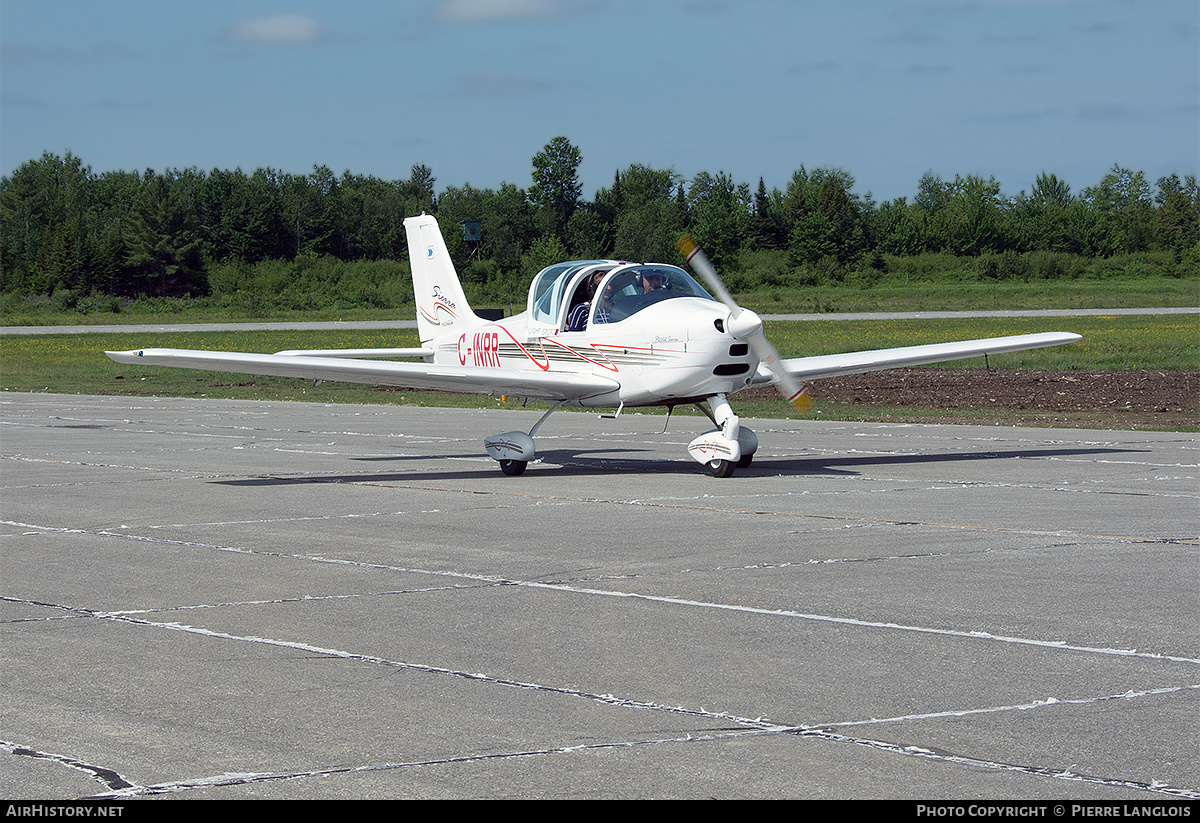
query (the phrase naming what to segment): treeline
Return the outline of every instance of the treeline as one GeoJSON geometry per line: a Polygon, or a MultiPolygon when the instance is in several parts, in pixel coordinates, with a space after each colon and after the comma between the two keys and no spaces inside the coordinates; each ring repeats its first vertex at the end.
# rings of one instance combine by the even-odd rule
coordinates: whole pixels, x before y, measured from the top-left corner
{"type": "Polygon", "coordinates": [[[783,190],[737,182],[724,173],[701,173],[686,182],[672,170],[630,165],[589,201],[580,197],[578,149],[560,136],[533,157],[533,181],[527,190],[506,182],[497,190],[452,186],[436,195],[432,170],[418,164],[406,180],[387,181],[319,167],[303,176],[263,168],[254,172],[181,170],[94,173],[76,157],[47,153],[0,181],[0,291],[11,296],[58,295],[58,300],[103,296],[289,295],[299,308],[319,294],[377,306],[407,301],[407,250],[402,221],[423,211],[437,215],[470,292],[489,299],[520,299],[529,276],[548,263],[571,258],[678,261],[674,240],[689,230],[737,290],[860,279],[864,284],[895,273],[919,276],[931,255],[972,278],[1074,277],[1106,270],[1101,261],[1134,258],[1145,274],[1185,276],[1200,272],[1200,190],[1195,177],[1164,176],[1152,186],[1143,173],[1115,166],[1099,183],[1076,194],[1054,174],[1039,175],[1029,191],[1006,197],[993,178],[923,176],[915,197],[877,203],[856,193],[854,177],[841,170],[799,168],[783,190]],[[479,221],[478,240],[464,236],[466,221],[479,221]]]}
{"type": "Polygon", "coordinates": [[[0,183],[0,292],[11,294],[50,294],[63,288],[81,294],[178,296],[207,294],[216,278],[228,286],[248,264],[282,260],[292,261],[331,256],[343,261],[407,259],[402,222],[405,216],[434,207],[433,177],[426,167],[414,167],[410,180],[390,182],[347,174],[339,178],[322,166],[307,175],[292,175],[265,168],[254,172],[185,170],[94,173],[70,153],[63,159],[46,152],[40,160],[27,162],[0,183]],[[213,277],[218,269],[232,266],[221,279],[213,277]]]}

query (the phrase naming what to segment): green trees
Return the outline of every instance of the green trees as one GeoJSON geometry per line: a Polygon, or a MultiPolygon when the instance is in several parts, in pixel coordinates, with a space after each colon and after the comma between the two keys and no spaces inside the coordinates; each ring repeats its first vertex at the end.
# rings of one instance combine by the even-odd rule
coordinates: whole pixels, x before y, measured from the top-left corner
{"type": "Polygon", "coordinates": [[[761,250],[778,250],[785,248],[787,234],[784,225],[781,200],[778,190],[768,195],[764,180],[760,177],[758,187],[754,198],[753,209],[750,219],[750,241],[755,248],[761,250]]]}
{"type": "Polygon", "coordinates": [[[1070,252],[1074,245],[1069,228],[1069,210],[1074,200],[1069,186],[1054,175],[1042,173],[1038,176],[1028,198],[1019,198],[1014,208],[1013,231],[1020,245],[1039,251],[1070,252]]]}
{"type": "Polygon", "coordinates": [[[702,171],[693,180],[687,194],[688,223],[697,243],[704,248],[715,266],[726,270],[732,268],[737,255],[750,230],[750,199],[748,186],[735,184],[731,177],[723,172],[714,177],[702,171]]]}
{"type": "Polygon", "coordinates": [[[1099,230],[1096,236],[1096,253],[1106,256],[1118,253],[1128,253],[1147,248],[1153,233],[1153,209],[1149,185],[1143,172],[1135,172],[1115,165],[1096,187],[1085,189],[1083,195],[1099,218],[1099,230]]]}
{"type": "MultiPolygon", "coordinates": [[[[686,217],[686,205],[675,195],[679,179],[673,170],[659,170],[635,164],[616,176],[612,196],[611,220],[614,227],[614,241],[611,251],[604,254],[631,261],[672,260],[677,253],[673,244],[687,228],[686,217]]],[[[597,195],[598,201],[605,199],[602,192],[597,195]]]]}
{"type": "Polygon", "coordinates": [[[1158,192],[1156,199],[1158,206],[1155,217],[1155,236],[1158,243],[1181,254],[1200,242],[1200,209],[1196,208],[1200,200],[1200,193],[1195,176],[1187,176],[1185,184],[1181,184],[1176,174],[1160,179],[1157,184],[1158,192]]]}
{"type": "Polygon", "coordinates": [[[2,282],[4,291],[25,289],[33,292],[50,293],[57,289],[77,289],[86,286],[88,264],[86,227],[88,223],[90,169],[69,153],[63,159],[46,152],[39,160],[26,162],[0,187],[0,252],[3,256],[2,282]]]}
{"type": "Polygon", "coordinates": [[[277,226],[280,210],[279,192],[269,170],[259,170],[249,177],[239,169],[232,172],[215,170],[197,185],[198,215],[204,235],[204,253],[208,258],[220,261],[229,259],[258,260],[278,255],[277,226]]]}
{"type": "Polygon", "coordinates": [[[876,239],[875,249],[880,253],[901,257],[913,256],[922,253],[925,244],[917,212],[907,204],[906,198],[899,198],[892,201],[885,202],[874,216],[873,223],[873,233],[876,239]]]}
{"type": "Polygon", "coordinates": [[[202,293],[207,288],[202,269],[201,242],[192,205],[186,202],[181,187],[172,186],[165,175],[155,175],[148,185],[142,189],[134,203],[131,215],[125,225],[124,238],[126,250],[125,267],[130,274],[133,290],[156,295],[202,293]]]}
{"type": "Polygon", "coordinates": [[[842,170],[817,169],[811,174],[802,166],[793,176],[783,200],[784,219],[788,232],[789,257],[795,266],[815,264],[826,258],[835,265],[845,265],[854,261],[870,246],[872,207],[853,193],[854,178],[842,170]]]}
{"type": "Polygon", "coordinates": [[[545,231],[561,237],[569,220],[578,207],[582,187],[578,179],[577,170],[582,158],[579,150],[564,137],[559,136],[552,139],[533,159],[533,184],[529,191],[530,198],[540,210],[545,231]]]}
{"type": "MultiPolygon", "coordinates": [[[[387,181],[346,172],[339,178],[327,167],[318,166],[308,175],[287,174],[270,168],[247,173],[215,169],[207,174],[196,169],[94,174],[69,153],[64,159],[47,153],[0,182],[0,290],[10,294],[48,294],[69,290],[77,297],[95,291],[107,294],[173,296],[205,293],[205,272],[224,262],[256,263],[274,259],[312,259],[325,255],[347,260],[407,259],[404,217],[435,209],[434,178],[429,167],[415,165],[408,180],[387,181]]],[[[229,269],[222,269],[222,283],[229,284],[229,269]]]]}
{"type": "Polygon", "coordinates": [[[178,296],[204,294],[208,281],[219,294],[266,294],[299,307],[313,304],[319,291],[337,289],[336,297],[392,306],[402,287],[381,282],[408,270],[403,218],[423,212],[437,214],[452,254],[472,293],[486,300],[521,301],[527,279],[549,256],[679,262],[674,241],[690,231],[737,288],[851,280],[869,284],[888,272],[915,272],[915,259],[930,255],[966,271],[993,277],[1071,276],[1089,261],[1150,254],[1165,274],[1195,275],[1200,264],[1200,190],[1195,177],[1164,176],[1151,186],[1144,173],[1114,165],[1098,183],[1077,193],[1053,173],[1040,173],[1026,193],[1006,197],[995,179],[968,175],[945,180],[931,172],[920,177],[915,197],[876,204],[855,192],[855,179],[844,170],[798,168],[781,192],[759,179],[756,191],[724,172],[698,174],[686,181],[676,171],[635,164],[615,171],[610,187],[601,187],[589,201],[581,197],[579,148],[557,136],[533,157],[530,187],[504,182],[497,190],[450,186],[438,195],[432,169],[418,163],[407,179],[387,180],[315,166],[309,174],[289,174],[275,169],[118,171],[95,174],[73,155],[42,154],[0,181],[0,290],[6,295],[59,295],[64,305],[90,294],[178,296]],[[397,261],[351,273],[341,264],[356,261],[397,261]],[[462,222],[480,221],[479,242],[464,240],[462,222]]]}
{"type": "Polygon", "coordinates": [[[949,250],[961,256],[976,256],[986,251],[998,251],[1006,248],[1006,227],[1003,218],[1005,203],[1001,196],[999,183],[993,178],[986,180],[974,175],[957,177],[949,189],[948,217],[948,239],[949,250]]]}

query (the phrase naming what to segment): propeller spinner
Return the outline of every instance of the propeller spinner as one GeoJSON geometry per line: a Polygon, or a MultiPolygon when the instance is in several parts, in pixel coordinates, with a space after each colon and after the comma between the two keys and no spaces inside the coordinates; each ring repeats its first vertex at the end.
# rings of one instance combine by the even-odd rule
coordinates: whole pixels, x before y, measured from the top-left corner
{"type": "Polygon", "coordinates": [[[812,401],[806,386],[795,379],[781,366],[779,353],[765,337],[761,318],[755,313],[740,306],[735,302],[706,256],[690,236],[686,234],[677,243],[678,248],[691,268],[701,277],[714,293],[731,311],[730,333],[739,339],[745,340],[774,376],[775,380],[788,402],[800,412],[806,412],[812,407],[812,401]]]}

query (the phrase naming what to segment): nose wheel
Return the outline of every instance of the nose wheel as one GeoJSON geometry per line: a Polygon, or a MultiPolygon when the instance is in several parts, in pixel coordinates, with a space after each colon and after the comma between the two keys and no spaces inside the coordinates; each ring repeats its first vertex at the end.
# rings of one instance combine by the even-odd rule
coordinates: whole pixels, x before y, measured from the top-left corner
{"type": "Polygon", "coordinates": [[[718,460],[709,461],[708,466],[709,473],[714,477],[721,478],[731,477],[735,469],[740,465],[740,461],[718,460]]]}

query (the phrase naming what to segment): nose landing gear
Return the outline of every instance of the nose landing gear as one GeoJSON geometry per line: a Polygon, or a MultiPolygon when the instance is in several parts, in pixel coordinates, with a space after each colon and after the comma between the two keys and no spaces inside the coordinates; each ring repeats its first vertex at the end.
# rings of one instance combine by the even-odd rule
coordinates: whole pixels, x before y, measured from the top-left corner
{"type": "Polygon", "coordinates": [[[712,476],[722,478],[731,476],[735,469],[749,466],[758,447],[758,439],[753,431],[741,425],[738,416],[734,414],[724,394],[717,394],[708,399],[709,408],[696,404],[718,428],[714,431],[703,434],[693,440],[688,447],[689,454],[698,462],[705,465],[712,476]]]}

